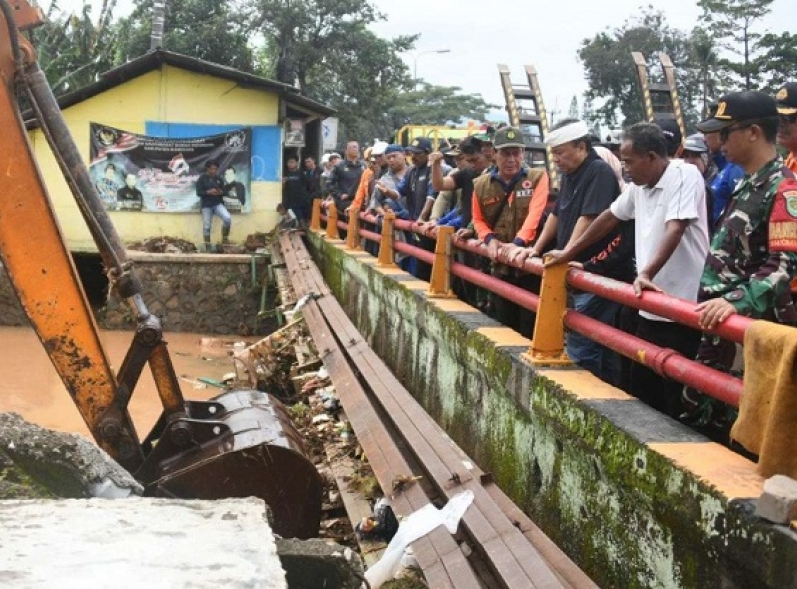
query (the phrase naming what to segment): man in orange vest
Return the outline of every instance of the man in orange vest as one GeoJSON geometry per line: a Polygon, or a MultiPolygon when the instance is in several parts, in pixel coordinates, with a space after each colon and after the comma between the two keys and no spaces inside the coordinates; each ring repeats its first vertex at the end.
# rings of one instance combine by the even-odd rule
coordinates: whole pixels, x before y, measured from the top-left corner
{"type": "MultiPolygon", "coordinates": [[[[510,255],[533,242],[541,228],[549,190],[549,180],[544,170],[527,168],[523,165],[525,148],[520,130],[512,127],[504,127],[496,132],[493,141],[495,150],[496,166],[490,173],[484,173],[475,180],[472,201],[472,224],[477,235],[488,247],[490,257],[493,261],[501,254],[510,255]]],[[[534,319],[533,313],[498,297],[492,297],[496,319],[529,337],[533,329],[534,319]]],[[[531,289],[537,277],[494,262],[492,268],[492,273],[515,285],[531,289]]]]}

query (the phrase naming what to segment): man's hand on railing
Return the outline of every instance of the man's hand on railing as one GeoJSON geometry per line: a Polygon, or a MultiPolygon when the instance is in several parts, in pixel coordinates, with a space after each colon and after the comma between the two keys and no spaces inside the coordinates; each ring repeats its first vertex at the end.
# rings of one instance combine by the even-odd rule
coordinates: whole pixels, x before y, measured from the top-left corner
{"type": "Polygon", "coordinates": [[[700,313],[698,321],[701,329],[712,329],[724,321],[737,312],[735,308],[730,302],[721,297],[698,304],[695,310],[700,313]]]}
{"type": "Polygon", "coordinates": [[[489,258],[494,261],[504,250],[507,244],[498,240],[494,238],[487,244],[487,249],[489,258]]]}
{"type": "Polygon", "coordinates": [[[460,240],[464,241],[475,237],[475,230],[468,228],[462,228],[457,231],[454,235],[454,240],[460,240]]]}
{"type": "Polygon", "coordinates": [[[508,261],[521,265],[530,257],[532,257],[532,249],[525,247],[512,244],[504,248],[504,253],[508,261]]]}
{"type": "Polygon", "coordinates": [[[637,297],[641,297],[643,290],[649,290],[659,292],[663,292],[663,290],[653,283],[646,273],[640,273],[634,281],[633,286],[635,293],[637,297]]]}
{"type": "MultiPolygon", "coordinates": [[[[546,254],[545,259],[544,266],[547,267],[568,262],[573,258],[568,250],[552,250],[546,254]]],[[[535,252],[536,256],[540,256],[535,252]]]]}

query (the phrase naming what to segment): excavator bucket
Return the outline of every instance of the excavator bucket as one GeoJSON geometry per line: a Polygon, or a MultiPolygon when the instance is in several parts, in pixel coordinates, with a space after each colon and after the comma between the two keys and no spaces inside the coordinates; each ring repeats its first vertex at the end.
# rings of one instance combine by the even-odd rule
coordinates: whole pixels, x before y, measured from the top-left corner
{"type": "Polygon", "coordinates": [[[187,417],[174,419],[165,425],[161,422],[154,432],[158,437],[150,454],[136,476],[145,486],[147,495],[153,496],[208,499],[255,496],[263,499],[272,510],[274,531],[285,537],[310,538],[318,535],[324,485],[321,477],[306,453],[302,439],[296,430],[283,404],[272,396],[257,390],[238,390],[222,394],[209,401],[186,401],[187,417]]]}
{"type": "Polygon", "coordinates": [[[228,392],[206,402],[184,401],[163,337],[159,318],[147,309],[133,265],[102,201],[27,38],[19,32],[42,22],[41,12],[24,0],[0,0],[0,124],[4,133],[0,148],[5,168],[0,183],[0,260],[34,329],[97,443],[143,483],[149,495],[204,499],[257,496],[269,503],[274,515],[274,529],[283,536],[310,537],[318,533],[323,484],[283,406],[264,392],[249,390],[228,392]],[[21,117],[15,90],[23,88],[102,259],[114,294],[127,302],[137,321],[133,342],[117,374],[103,348],[94,319],[46,189],[21,117]],[[150,436],[141,444],[127,407],[143,368],[149,364],[165,411],[150,436]]]}

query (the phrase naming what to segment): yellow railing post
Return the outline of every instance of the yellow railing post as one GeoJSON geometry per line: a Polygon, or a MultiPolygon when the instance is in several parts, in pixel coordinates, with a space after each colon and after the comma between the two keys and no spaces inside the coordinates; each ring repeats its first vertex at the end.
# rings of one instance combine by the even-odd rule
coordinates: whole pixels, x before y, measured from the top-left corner
{"type": "Polygon", "coordinates": [[[454,228],[450,226],[439,226],[435,247],[435,256],[431,274],[430,284],[427,294],[430,298],[456,298],[451,288],[451,240],[454,232],[454,228]]]}
{"type": "Polygon", "coordinates": [[[349,218],[348,227],[347,242],[346,249],[351,250],[360,250],[360,224],[359,213],[353,208],[349,208],[348,213],[348,220],[349,218]]]}
{"type": "Polygon", "coordinates": [[[566,275],[568,270],[568,264],[559,264],[544,268],[540,297],[532,343],[526,356],[533,364],[544,365],[553,365],[572,364],[565,352],[564,337],[564,317],[567,307],[566,275]]]}
{"type": "Polygon", "coordinates": [[[339,235],[337,222],[338,220],[338,212],[335,203],[330,203],[328,210],[326,230],[325,236],[329,239],[333,239],[337,240],[340,239],[339,235]]]}
{"type": "Polygon", "coordinates": [[[382,226],[381,238],[377,264],[378,267],[396,267],[394,256],[394,228],[395,212],[388,210],[383,217],[382,226]]]}
{"type": "Polygon", "coordinates": [[[311,218],[310,229],[317,232],[321,230],[321,199],[314,199],[313,201],[311,218]]]}

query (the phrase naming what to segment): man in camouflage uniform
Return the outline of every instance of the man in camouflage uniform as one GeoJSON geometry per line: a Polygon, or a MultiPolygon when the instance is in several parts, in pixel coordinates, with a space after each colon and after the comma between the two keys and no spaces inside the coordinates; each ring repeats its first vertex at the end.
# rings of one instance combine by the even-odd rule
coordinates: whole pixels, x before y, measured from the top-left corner
{"type": "MultiPolygon", "coordinates": [[[[791,296],[790,283],[797,269],[797,207],[788,204],[797,200],[797,182],[778,154],[775,145],[778,126],[778,112],[773,98],[761,92],[743,91],[728,94],[721,99],[714,115],[698,124],[698,129],[705,133],[718,133],[728,159],[744,168],[746,175],[736,188],[720,219],[717,232],[713,238],[700,284],[698,312],[702,329],[711,329],[734,314],[797,325],[797,312],[791,296]]],[[[683,393],[687,411],[682,417],[686,422],[700,426],[712,425],[726,434],[737,413],[688,387],[683,393]]],[[[704,333],[697,356],[698,362],[727,371],[732,367],[735,355],[735,344],[704,333]]]]}

